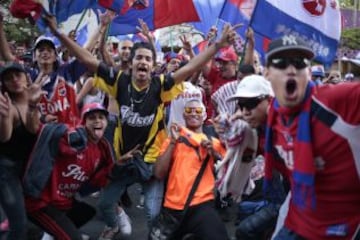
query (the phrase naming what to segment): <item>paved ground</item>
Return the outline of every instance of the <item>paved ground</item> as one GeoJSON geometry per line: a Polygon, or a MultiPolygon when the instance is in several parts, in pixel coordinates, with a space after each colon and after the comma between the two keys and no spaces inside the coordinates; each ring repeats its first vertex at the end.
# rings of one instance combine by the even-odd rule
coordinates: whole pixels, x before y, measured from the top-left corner
{"type": "MultiPolygon", "coordinates": [[[[133,185],[129,190],[129,194],[133,202],[132,207],[125,210],[130,217],[132,222],[132,232],[131,236],[125,237],[119,235],[118,239],[125,240],[146,240],[147,233],[148,231],[145,216],[144,210],[138,206],[139,202],[140,193],[140,189],[139,185],[133,185]]],[[[97,215],[93,220],[81,228],[82,232],[90,236],[92,240],[96,240],[100,233],[104,229],[104,224],[97,215]]],[[[235,230],[234,221],[235,219],[236,209],[234,205],[230,210],[232,220],[226,223],[229,235],[233,237],[235,230]]],[[[38,240],[41,238],[35,229],[32,226],[31,232],[32,232],[29,240],[38,240]]],[[[94,205],[96,204],[96,198],[89,197],[85,200],[94,205]]]]}

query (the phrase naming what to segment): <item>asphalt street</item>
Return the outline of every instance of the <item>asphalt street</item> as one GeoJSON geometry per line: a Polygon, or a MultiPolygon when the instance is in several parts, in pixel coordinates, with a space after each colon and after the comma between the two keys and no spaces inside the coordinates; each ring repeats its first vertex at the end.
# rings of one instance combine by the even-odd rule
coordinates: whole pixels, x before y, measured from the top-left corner
{"type": "MultiPolygon", "coordinates": [[[[121,235],[117,236],[117,239],[122,240],[145,240],[148,232],[144,209],[140,205],[139,207],[139,202],[141,190],[140,185],[136,184],[128,189],[130,197],[132,201],[132,206],[125,209],[131,220],[132,226],[132,234],[126,237],[121,235]]],[[[89,235],[91,240],[96,240],[99,236],[104,227],[104,224],[101,220],[100,216],[96,216],[88,223],[81,228],[82,233],[89,235]]],[[[233,239],[235,228],[234,224],[236,217],[236,208],[234,204],[229,210],[231,220],[225,223],[229,234],[233,239]]],[[[41,234],[39,234],[39,230],[35,228],[31,225],[29,240],[37,240],[41,239],[41,234]]],[[[97,198],[91,197],[86,197],[85,201],[96,207],[97,198]]]]}

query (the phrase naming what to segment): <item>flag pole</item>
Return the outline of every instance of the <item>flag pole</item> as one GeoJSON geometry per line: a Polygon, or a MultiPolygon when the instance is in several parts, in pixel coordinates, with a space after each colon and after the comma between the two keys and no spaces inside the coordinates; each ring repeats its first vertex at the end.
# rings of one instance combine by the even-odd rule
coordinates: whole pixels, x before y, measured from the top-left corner
{"type": "MultiPolygon", "coordinates": [[[[242,52],[239,65],[241,65],[243,63],[245,56],[246,49],[248,44],[248,39],[246,36],[245,40],[243,52],[242,52]]],[[[257,1],[252,14],[249,21],[248,28],[251,27],[253,20],[254,13],[257,11],[258,1],[257,1]]],[[[248,30],[247,28],[246,32],[248,30]]]]}
{"type": "Polygon", "coordinates": [[[173,32],[173,27],[170,27],[170,46],[171,52],[175,51],[173,49],[173,37],[172,30],[173,32]]]}
{"type": "Polygon", "coordinates": [[[74,30],[76,33],[78,29],[83,20],[85,15],[88,10],[89,9],[85,9],[82,14],[74,30]]]}

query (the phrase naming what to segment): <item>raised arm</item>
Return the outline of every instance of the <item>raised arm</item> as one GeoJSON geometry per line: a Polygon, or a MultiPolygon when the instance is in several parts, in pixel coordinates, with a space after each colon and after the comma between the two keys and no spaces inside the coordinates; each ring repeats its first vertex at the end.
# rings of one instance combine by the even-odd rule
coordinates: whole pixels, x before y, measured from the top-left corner
{"type": "Polygon", "coordinates": [[[245,47],[244,64],[254,65],[254,52],[255,44],[254,33],[252,29],[250,28],[248,28],[246,33],[247,43],[246,47],[245,47]]]}
{"type": "Polygon", "coordinates": [[[235,33],[234,28],[229,25],[226,25],[223,30],[223,32],[221,38],[194,58],[190,60],[188,64],[174,72],[172,76],[177,84],[183,81],[196,71],[201,69],[208,61],[212,59],[212,57],[216,54],[219,49],[230,46],[234,41],[235,37],[235,33]]]}
{"type": "Polygon", "coordinates": [[[100,63],[100,61],[87,50],[81,47],[64,33],[59,32],[57,29],[57,25],[56,20],[54,16],[44,16],[46,22],[47,22],[48,26],[53,34],[58,38],[67,49],[75,55],[75,57],[87,67],[89,71],[96,72],[100,63]]]}
{"type": "Polygon", "coordinates": [[[26,118],[26,122],[25,126],[28,131],[35,134],[38,130],[40,126],[40,112],[37,106],[42,96],[43,95],[47,93],[46,91],[42,90],[42,86],[44,85],[48,78],[48,76],[43,74],[41,71],[40,73],[34,82],[32,82],[30,77],[31,76],[27,75],[28,85],[26,91],[27,91],[28,99],[28,108],[26,118]]]}
{"type": "Polygon", "coordinates": [[[4,23],[2,14],[0,11],[0,54],[4,61],[15,61],[16,59],[16,58],[11,52],[6,36],[4,29],[3,23],[4,23]]]}
{"type": "MultiPolygon", "coordinates": [[[[212,26],[206,37],[206,39],[208,42],[207,46],[209,46],[216,38],[217,34],[217,30],[216,26],[212,26]]],[[[202,73],[206,78],[209,75],[213,61],[210,61],[202,67],[202,73]]]]}
{"type": "MultiPolygon", "coordinates": [[[[148,41],[152,46],[154,50],[156,50],[155,41],[154,37],[152,36],[150,32],[147,24],[142,20],[144,19],[138,19],[140,25],[141,26],[136,28],[146,37],[148,41]]],[[[156,55],[155,58],[156,60],[156,55]]]]}
{"type": "Polygon", "coordinates": [[[195,56],[195,54],[193,50],[190,42],[186,37],[185,35],[181,36],[180,35],[180,39],[181,41],[183,46],[182,47],[183,50],[189,55],[190,59],[193,59],[195,56]]]}
{"type": "Polygon", "coordinates": [[[107,37],[106,36],[109,25],[115,17],[116,15],[116,13],[112,11],[108,10],[103,14],[99,13],[100,21],[103,26],[105,26],[105,30],[100,34],[99,39],[100,40],[99,47],[100,53],[102,57],[104,62],[110,66],[114,66],[113,67],[116,65],[115,62],[109,52],[106,45],[106,41],[107,37]]]}
{"type": "Polygon", "coordinates": [[[93,85],[94,78],[92,77],[88,77],[90,78],[87,78],[84,84],[83,85],[83,86],[79,92],[76,97],[76,103],[79,104],[88,93],[94,88],[93,85]]]}

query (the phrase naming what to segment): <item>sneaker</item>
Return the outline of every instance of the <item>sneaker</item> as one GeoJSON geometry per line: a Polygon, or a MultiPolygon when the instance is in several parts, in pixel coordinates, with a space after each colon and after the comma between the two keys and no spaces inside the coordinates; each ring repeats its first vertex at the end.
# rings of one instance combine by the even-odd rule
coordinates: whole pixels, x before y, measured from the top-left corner
{"type": "Polygon", "coordinates": [[[111,227],[105,226],[104,230],[103,231],[99,237],[98,240],[111,240],[115,239],[116,235],[118,234],[120,230],[118,226],[113,228],[111,227]]]}
{"type": "Polygon", "coordinates": [[[139,199],[139,203],[136,207],[140,209],[143,209],[144,207],[145,197],[144,199],[144,194],[141,194],[139,199]]]}
{"type": "Polygon", "coordinates": [[[132,231],[132,228],[129,216],[126,214],[124,210],[119,208],[118,218],[118,222],[120,230],[120,232],[124,235],[130,235],[132,231]]]}
{"type": "Polygon", "coordinates": [[[42,240],[54,240],[54,237],[51,235],[45,232],[44,233],[41,239],[42,240]]]}
{"type": "Polygon", "coordinates": [[[0,223],[0,232],[4,232],[9,231],[9,223],[8,219],[6,219],[0,223]]]}

